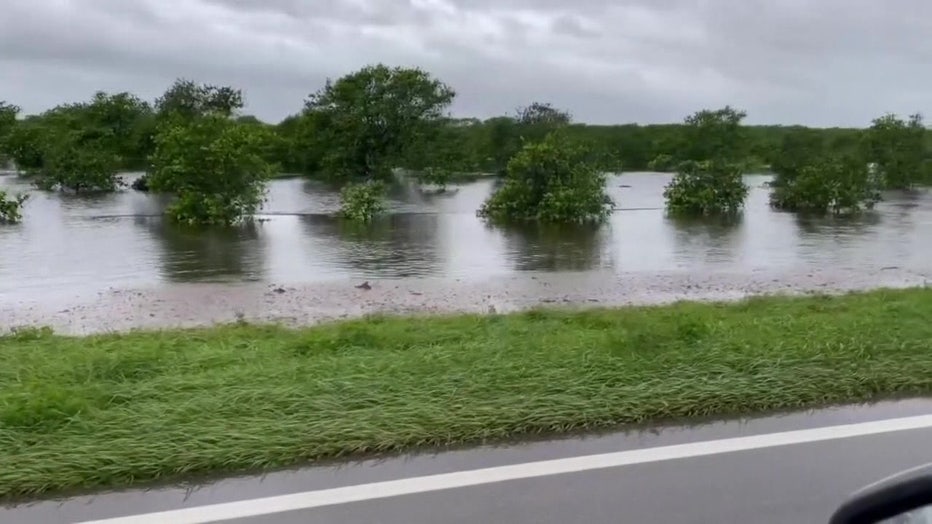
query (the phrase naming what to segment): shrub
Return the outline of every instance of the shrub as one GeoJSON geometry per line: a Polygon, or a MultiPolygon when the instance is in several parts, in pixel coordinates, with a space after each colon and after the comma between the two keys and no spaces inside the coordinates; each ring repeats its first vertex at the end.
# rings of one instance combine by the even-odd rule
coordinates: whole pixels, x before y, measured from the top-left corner
{"type": "Polygon", "coordinates": [[[839,214],[849,214],[872,208],[880,198],[880,189],[883,183],[881,175],[873,173],[866,163],[856,156],[826,156],[815,160],[808,165],[801,167],[795,177],[784,179],[779,178],[774,184],[769,201],[773,207],[787,210],[839,214]]]}
{"type": "Polygon", "coordinates": [[[165,210],[174,221],[187,223],[214,224],[231,224],[248,218],[256,212],[264,199],[264,184],[275,168],[265,161],[262,154],[267,140],[265,128],[236,122],[220,114],[211,114],[186,122],[174,119],[160,128],[155,138],[156,149],[151,159],[152,169],[147,182],[152,191],[174,193],[177,199],[165,210]]]}
{"type": "Polygon", "coordinates": [[[927,132],[920,114],[911,115],[907,122],[891,114],[873,120],[872,127],[866,130],[864,137],[864,147],[869,161],[875,163],[885,186],[891,189],[908,189],[925,180],[927,150],[925,136],[927,132]]]}
{"type": "Polygon", "coordinates": [[[664,190],[667,208],[672,214],[704,216],[736,214],[742,207],[749,190],[742,180],[742,171],[740,165],[718,161],[687,161],[680,164],[677,173],[664,190]]]}
{"type": "Polygon", "coordinates": [[[497,221],[522,220],[538,220],[543,222],[570,223],[602,222],[610,215],[613,203],[605,191],[606,177],[590,150],[582,145],[569,142],[562,133],[554,132],[538,143],[528,143],[508,162],[504,184],[485,202],[478,212],[480,216],[497,221]]]}
{"type": "Polygon", "coordinates": [[[375,216],[384,212],[386,207],[384,197],[385,187],[380,181],[368,181],[363,183],[353,183],[345,185],[341,191],[341,216],[350,220],[365,222],[371,221],[375,216]]]}
{"type": "Polygon", "coordinates": [[[660,153],[646,165],[649,171],[668,172],[673,170],[675,161],[671,154],[660,153]]]}
{"type": "Polygon", "coordinates": [[[49,147],[44,156],[42,169],[35,183],[42,189],[67,189],[76,192],[99,191],[114,191],[120,184],[120,178],[116,175],[121,158],[96,142],[87,142],[80,139],[60,137],[58,141],[49,147]]]}
{"type": "Polygon", "coordinates": [[[22,194],[15,196],[8,196],[4,190],[0,189],[0,223],[16,223],[20,222],[22,218],[21,211],[23,205],[28,196],[22,194]]]}

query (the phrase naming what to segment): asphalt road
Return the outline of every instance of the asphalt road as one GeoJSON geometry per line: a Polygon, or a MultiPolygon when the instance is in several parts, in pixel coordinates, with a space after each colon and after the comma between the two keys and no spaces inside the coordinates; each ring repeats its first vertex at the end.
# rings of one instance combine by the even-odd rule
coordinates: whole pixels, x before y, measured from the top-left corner
{"type": "Polygon", "coordinates": [[[295,470],[262,476],[226,479],[199,486],[137,490],[0,508],[0,522],[21,524],[92,522],[111,524],[190,523],[220,522],[240,524],[335,523],[474,523],[478,522],[539,523],[823,523],[848,494],[864,485],[901,470],[932,461],[932,400],[914,400],[868,406],[840,408],[749,420],[713,422],[687,427],[656,427],[627,432],[450,451],[295,470]]]}

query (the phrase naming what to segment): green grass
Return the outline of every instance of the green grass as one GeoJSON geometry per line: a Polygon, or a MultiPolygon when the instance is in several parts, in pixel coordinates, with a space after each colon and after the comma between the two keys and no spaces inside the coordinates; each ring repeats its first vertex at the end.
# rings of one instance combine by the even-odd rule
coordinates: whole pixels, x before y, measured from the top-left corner
{"type": "Polygon", "coordinates": [[[511,315],[428,317],[379,317],[296,330],[267,326],[235,325],[204,329],[128,333],[77,338],[30,331],[0,338],[0,498],[25,497],[66,490],[118,486],[191,475],[264,469],[341,456],[586,429],[677,418],[740,414],[932,392],[932,290],[913,289],[831,297],[759,298],[732,304],[681,303],[670,306],[576,311],[543,310],[511,315]]]}

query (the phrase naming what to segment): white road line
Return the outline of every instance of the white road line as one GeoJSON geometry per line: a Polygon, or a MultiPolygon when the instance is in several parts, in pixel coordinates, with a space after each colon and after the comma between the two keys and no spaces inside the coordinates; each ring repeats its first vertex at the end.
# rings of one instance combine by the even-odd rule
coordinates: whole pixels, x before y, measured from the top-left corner
{"type": "Polygon", "coordinates": [[[201,524],[334,505],[522,479],[711,455],[813,442],[833,440],[932,427],[932,414],[901,418],[716,440],[534,462],[417,477],[247,500],[92,521],[87,521],[81,524],[201,524]]]}

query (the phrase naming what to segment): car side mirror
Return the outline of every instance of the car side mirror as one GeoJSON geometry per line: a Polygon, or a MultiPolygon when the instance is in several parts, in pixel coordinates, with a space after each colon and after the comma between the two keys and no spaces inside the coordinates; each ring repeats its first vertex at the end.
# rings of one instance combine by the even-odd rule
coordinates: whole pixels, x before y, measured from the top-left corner
{"type": "Polygon", "coordinates": [[[828,524],[932,524],[932,463],[902,472],[859,490],[837,509],[828,524]]]}

